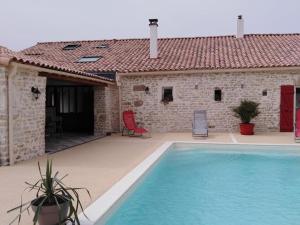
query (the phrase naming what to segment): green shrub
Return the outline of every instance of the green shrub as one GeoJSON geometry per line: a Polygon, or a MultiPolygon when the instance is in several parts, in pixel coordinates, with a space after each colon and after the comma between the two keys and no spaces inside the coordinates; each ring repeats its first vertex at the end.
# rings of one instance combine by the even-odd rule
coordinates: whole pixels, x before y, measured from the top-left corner
{"type": "Polygon", "coordinates": [[[256,117],[260,114],[258,107],[260,104],[253,101],[246,100],[242,100],[239,106],[231,108],[234,113],[234,116],[240,119],[242,123],[250,123],[251,120],[256,117]]]}

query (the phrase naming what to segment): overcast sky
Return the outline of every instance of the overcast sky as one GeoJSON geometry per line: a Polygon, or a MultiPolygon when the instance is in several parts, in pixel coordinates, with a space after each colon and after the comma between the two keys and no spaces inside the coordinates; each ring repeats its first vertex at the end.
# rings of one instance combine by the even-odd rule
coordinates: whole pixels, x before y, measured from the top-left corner
{"type": "Polygon", "coordinates": [[[236,28],[236,18],[238,14],[243,14],[245,21],[245,33],[300,33],[300,0],[105,0],[0,0],[0,19],[1,23],[0,36],[0,44],[14,50],[18,50],[32,46],[37,42],[44,41],[88,40],[122,38],[137,38],[148,37],[148,18],[159,18],[159,37],[174,37],[220,35],[228,35],[235,34],[236,28]]]}

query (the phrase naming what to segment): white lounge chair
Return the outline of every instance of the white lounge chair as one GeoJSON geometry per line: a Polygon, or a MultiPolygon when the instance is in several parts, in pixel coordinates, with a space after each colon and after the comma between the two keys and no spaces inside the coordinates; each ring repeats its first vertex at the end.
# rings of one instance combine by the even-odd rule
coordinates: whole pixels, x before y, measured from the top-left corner
{"type": "Polygon", "coordinates": [[[208,125],[206,111],[204,110],[195,110],[194,113],[192,129],[192,135],[194,136],[198,136],[207,137],[208,135],[208,125]]]}

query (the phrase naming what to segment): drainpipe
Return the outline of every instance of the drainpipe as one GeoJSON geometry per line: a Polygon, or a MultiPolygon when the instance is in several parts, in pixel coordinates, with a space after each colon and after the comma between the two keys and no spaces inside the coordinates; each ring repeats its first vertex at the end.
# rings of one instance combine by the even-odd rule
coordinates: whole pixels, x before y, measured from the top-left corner
{"type": "Polygon", "coordinates": [[[122,103],[121,100],[122,102],[121,87],[120,77],[116,72],[116,82],[118,87],[119,97],[119,130],[121,133],[122,129],[122,114],[121,110],[123,108],[121,107],[122,103]]]}
{"type": "Polygon", "coordinates": [[[8,86],[7,91],[8,117],[8,143],[9,161],[9,165],[13,165],[15,161],[14,153],[13,134],[13,103],[14,99],[13,90],[14,89],[13,85],[13,81],[17,71],[17,67],[18,66],[14,65],[10,67],[8,71],[8,86]]]}

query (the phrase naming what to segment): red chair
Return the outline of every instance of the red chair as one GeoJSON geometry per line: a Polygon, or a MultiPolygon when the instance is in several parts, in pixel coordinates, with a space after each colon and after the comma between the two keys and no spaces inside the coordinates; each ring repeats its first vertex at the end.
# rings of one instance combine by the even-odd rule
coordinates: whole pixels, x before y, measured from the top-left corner
{"type": "Polygon", "coordinates": [[[300,109],[299,107],[296,111],[296,119],[295,123],[296,121],[295,128],[295,135],[296,137],[300,137],[300,109]]]}
{"type": "Polygon", "coordinates": [[[136,135],[142,136],[144,134],[148,132],[145,128],[139,127],[137,125],[135,121],[134,112],[129,110],[130,111],[124,111],[123,114],[123,118],[124,126],[122,132],[122,136],[124,135],[124,131],[127,130],[128,134],[132,136],[138,134],[136,135]]]}

